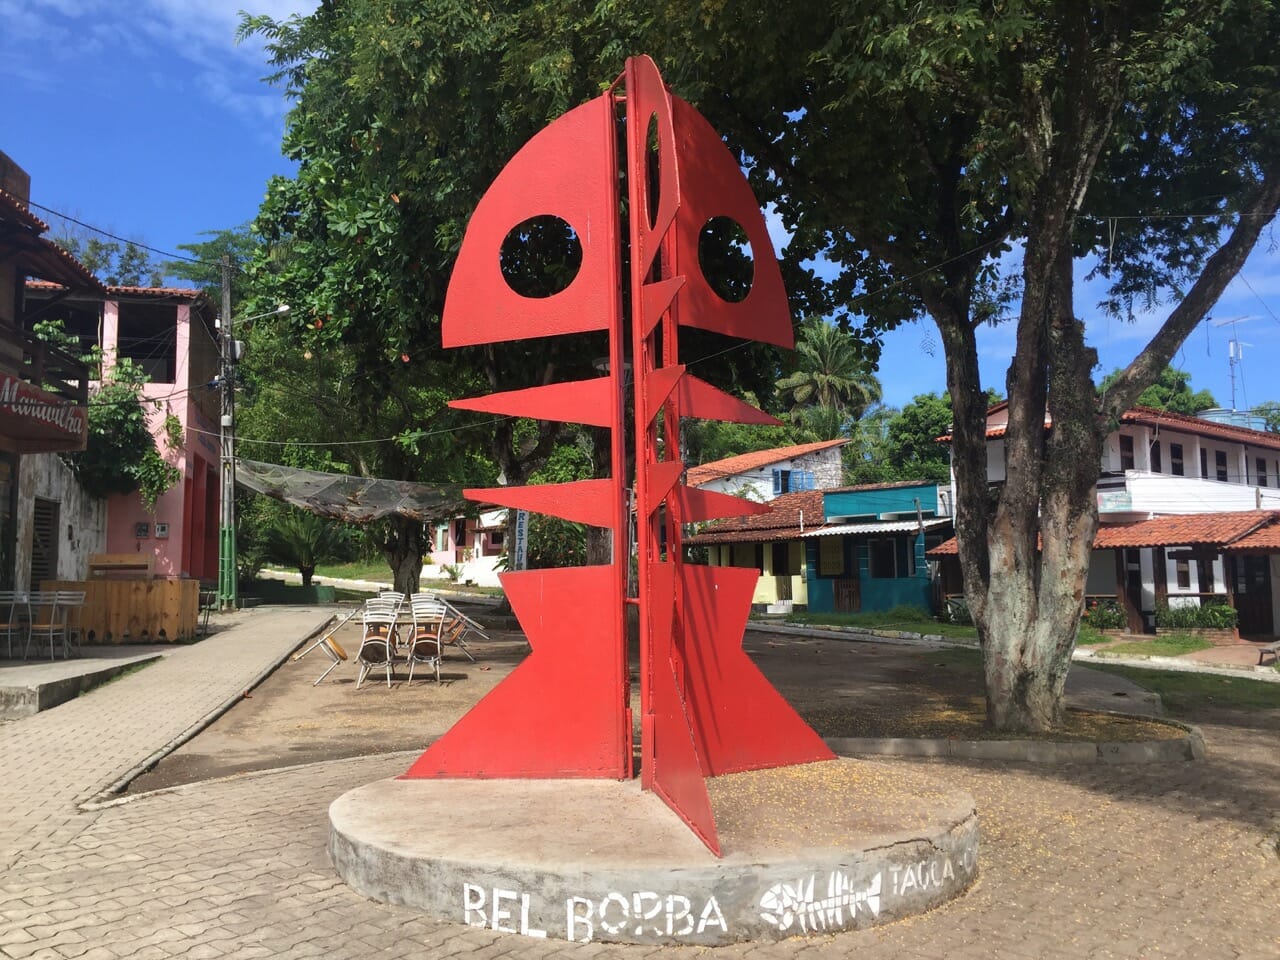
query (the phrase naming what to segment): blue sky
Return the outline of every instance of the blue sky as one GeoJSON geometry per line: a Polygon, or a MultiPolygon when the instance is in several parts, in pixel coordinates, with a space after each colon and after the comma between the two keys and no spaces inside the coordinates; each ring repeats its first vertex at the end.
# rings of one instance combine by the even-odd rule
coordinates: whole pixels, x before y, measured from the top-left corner
{"type": "MultiPolygon", "coordinates": [[[[290,172],[278,149],[287,105],[278,90],[259,82],[268,70],[259,44],[235,45],[234,32],[241,8],[278,17],[314,8],[312,0],[51,0],[0,0],[0,82],[6,94],[0,106],[0,147],[32,175],[32,200],[117,234],[171,252],[203,231],[234,227],[254,216],[270,174],[290,172]]],[[[1277,236],[1270,231],[1213,313],[1216,321],[1247,316],[1234,329],[1243,346],[1243,362],[1236,367],[1236,407],[1280,398],[1280,386],[1270,378],[1280,367],[1280,251],[1271,247],[1277,236]]],[[[906,326],[888,336],[880,374],[887,403],[900,406],[916,394],[945,388],[944,361],[936,333],[928,322],[906,326]]],[[[1106,372],[1127,362],[1156,328],[1162,312],[1141,315],[1131,324],[1107,319],[1095,308],[1100,294],[1081,286],[1076,301],[1106,372]]],[[[1228,348],[1232,327],[1209,324],[1194,332],[1174,362],[1192,373],[1194,386],[1211,390],[1223,406],[1231,405],[1228,348]]],[[[1001,389],[1013,342],[1012,323],[984,330],[979,340],[985,384],[1001,389]]]]}

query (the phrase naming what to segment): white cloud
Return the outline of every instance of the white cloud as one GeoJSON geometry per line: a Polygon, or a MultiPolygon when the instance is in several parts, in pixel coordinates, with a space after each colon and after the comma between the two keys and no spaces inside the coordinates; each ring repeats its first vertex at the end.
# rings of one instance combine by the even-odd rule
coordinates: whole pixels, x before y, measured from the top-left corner
{"type": "Polygon", "coordinates": [[[248,7],[277,19],[313,11],[318,0],[207,0],[136,0],[131,5],[109,0],[0,0],[0,74],[31,86],[47,88],[60,81],[70,65],[107,57],[131,73],[135,81],[155,83],[155,76],[167,77],[166,83],[180,82],[184,74],[191,77],[194,87],[213,105],[229,110],[257,127],[270,126],[270,136],[278,141],[281,118],[287,107],[279,92],[265,87],[260,78],[268,72],[262,45],[254,39],[238,45],[234,40],[242,9],[248,7]]]}

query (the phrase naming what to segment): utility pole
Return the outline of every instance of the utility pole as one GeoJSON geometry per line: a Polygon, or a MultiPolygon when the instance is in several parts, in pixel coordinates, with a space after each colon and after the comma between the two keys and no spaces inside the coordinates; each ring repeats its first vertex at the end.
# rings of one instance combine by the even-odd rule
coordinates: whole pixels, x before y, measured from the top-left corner
{"type": "Polygon", "coordinates": [[[231,289],[231,260],[229,254],[223,254],[221,268],[220,370],[221,404],[220,435],[221,470],[219,552],[219,583],[218,592],[220,609],[232,609],[238,606],[238,588],[235,519],[234,410],[234,373],[231,289]]]}

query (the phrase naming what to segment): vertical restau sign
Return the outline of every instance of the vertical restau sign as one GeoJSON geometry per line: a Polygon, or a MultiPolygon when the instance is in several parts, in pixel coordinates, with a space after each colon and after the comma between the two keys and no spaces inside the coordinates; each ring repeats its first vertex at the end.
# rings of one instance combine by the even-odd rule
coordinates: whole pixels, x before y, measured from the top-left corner
{"type": "Polygon", "coordinates": [[[528,519],[529,515],[528,511],[522,509],[515,512],[515,537],[512,570],[527,570],[528,519]]]}

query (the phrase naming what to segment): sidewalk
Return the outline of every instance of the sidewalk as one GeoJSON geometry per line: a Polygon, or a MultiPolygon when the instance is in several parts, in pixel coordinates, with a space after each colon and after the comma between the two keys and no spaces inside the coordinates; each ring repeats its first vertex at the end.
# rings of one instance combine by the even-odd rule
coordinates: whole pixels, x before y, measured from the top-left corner
{"type": "MultiPolygon", "coordinates": [[[[13,866],[20,856],[48,845],[66,842],[84,827],[77,805],[92,798],[221,711],[235,696],[247,692],[307,636],[330,618],[331,611],[321,608],[291,607],[230,614],[217,634],[196,645],[174,647],[151,666],[49,711],[0,725],[0,811],[0,870],[13,866]]],[[[30,671],[57,669],[31,665],[30,671]]]]}
{"type": "MultiPolygon", "coordinates": [[[[402,772],[414,754],[368,756],[206,781],[90,810],[77,807],[256,680],[328,615],[326,609],[257,607],[200,645],[176,649],[162,661],[51,711],[0,725],[0,957],[16,960],[162,960],[167,957],[359,960],[390,958],[697,960],[706,950],[561,943],[425,919],[411,911],[366,900],[339,881],[327,859],[328,804],[351,788],[402,772]]],[[[975,796],[982,836],[979,882],[967,896],[923,916],[865,932],[718,948],[715,960],[989,960],[1150,960],[1198,960],[1222,956],[1256,960],[1280,957],[1275,891],[1279,888],[1280,715],[1264,712],[1204,729],[1210,752],[1205,761],[1150,765],[1042,765],[981,761],[908,759],[885,761],[887,769],[924,770],[975,796]]],[[[869,683],[851,644],[831,644],[822,661],[809,663],[831,697],[844,688],[855,696],[869,683]]],[[[889,684],[885,695],[913,697],[913,677],[908,673],[889,684]]]]}

